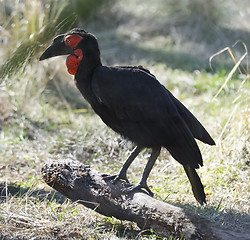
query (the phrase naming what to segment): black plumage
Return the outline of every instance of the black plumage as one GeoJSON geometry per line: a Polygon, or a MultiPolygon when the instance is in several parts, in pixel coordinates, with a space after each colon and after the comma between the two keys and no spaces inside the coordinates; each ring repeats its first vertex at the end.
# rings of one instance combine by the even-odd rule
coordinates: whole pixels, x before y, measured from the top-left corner
{"type": "MultiPolygon", "coordinates": [[[[82,36],[76,46],[71,44],[72,52],[62,53],[74,55],[75,49],[81,49],[83,57],[75,74],[75,79],[76,85],[84,97],[90,104],[94,110],[101,118],[105,124],[126,138],[134,142],[137,146],[131,154],[114,180],[121,179],[127,180],[126,173],[128,168],[134,159],[144,147],[152,148],[152,153],[146,166],[141,180],[136,187],[127,191],[144,187],[151,195],[152,193],[147,184],[147,178],[160,152],[161,147],[165,147],[176,160],[185,167],[184,169],[191,183],[195,198],[201,204],[205,202],[205,196],[204,189],[199,177],[195,171],[198,167],[203,165],[202,156],[194,138],[211,145],[216,144],[202,125],[187,108],[168,91],[149,71],[141,66],[122,66],[114,67],[102,66],[100,56],[100,52],[96,38],[91,34],[79,29],[75,29],[64,35],[58,48],[54,43],[44,52],[40,59],[42,60],[52,56],[54,51],[56,55],[60,55],[56,49],[61,49],[64,44],[68,49],[67,43],[64,42],[66,38],[70,40],[70,36],[82,36]]],[[[77,62],[79,56],[75,55],[77,62]]]]}

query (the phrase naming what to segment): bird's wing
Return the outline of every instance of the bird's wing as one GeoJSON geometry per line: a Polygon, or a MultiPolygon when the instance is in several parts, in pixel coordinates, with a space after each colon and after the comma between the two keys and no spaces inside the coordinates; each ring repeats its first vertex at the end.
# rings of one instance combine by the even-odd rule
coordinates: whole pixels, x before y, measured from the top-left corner
{"type": "Polygon", "coordinates": [[[214,141],[206,130],[199,121],[183,104],[171,94],[171,98],[175,104],[176,107],[178,111],[188,126],[193,135],[196,139],[198,139],[203,142],[211,145],[215,145],[215,143],[214,141]]]}
{"type": "Polygon", "coordinates": [[[136,120],[146,120],[153,119],[157,113],[158,109],[152,108],[157,101],[160,92],[162,87],[156,79],[149,74],[135,67],[117,67],[113,68],[107,67],[99,67],[95,72],[93,76],[92,83],[92,88],[95,95],[100,103],[102,103],[114,112],[119,119],[128,118],[136,120]]]}
{"type": "MultiPolygon", "coordinates": [[[[169,92],[169,96],[175,104],[176,107],[179,113],[182,117],[185,122],[188,126],[194,137],[199,140],[203,142],[211,145],[215,145],[215,143],[211,136],[210,135],[199,121],[184,105],[169,92]]],[[[154,77],[155,77],[149,70],[140,65],[141,66],[134,66],[134,68],[140,69],[153,76],[154,77]]],[[[121,67],[128,68],[129,68],[129,66],[123,66],[121,67]]],[[[166,91],[168,91],[167,88],[166,91]]]]}
{"type": "MultiPolygon", "coordinates": [[[[111,68],[102,66],[97,69],[93,75],[92,82],[92,88],[95,95],[99,102],[103,104],[115,114],[117,119],[121,121],[124,127],[127,128],[124,132],[125,137],[129,128],[133,129],[134,134],[143,136],[153,142],[154,141],[170,150],[171,154],[175,157],[176,160],[183,164],[189,164],[196,168],[198,164],[202,165],[202,158],[194,137],[187,124],[177,109],[181,107],[176,105],[173,95],[168,91],[150,74],[137,68],[111,68]],[[177,154],[177,150],[181,150],[182,154],[177,154]]],[[[132,140],[131,137],[127,136],[132,140]]]]}

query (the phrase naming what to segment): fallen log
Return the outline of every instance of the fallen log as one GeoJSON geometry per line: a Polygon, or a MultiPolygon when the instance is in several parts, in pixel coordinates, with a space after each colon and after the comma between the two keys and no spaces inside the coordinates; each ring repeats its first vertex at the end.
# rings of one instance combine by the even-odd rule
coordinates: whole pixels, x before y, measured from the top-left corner
{"type": "Polygon", "coordinates": [[[238,232],[224,228],[218,223],[209,219],[186,210],[150,197],[147,193],[142,190],[137,191],[127,194],[123,191],[132,184],[123,181],[119,181],[113,185],[110,180],[104,180],[102,174],[79,162],[75,161],[67,161],[69,162],[47,163],[42,169],[42,176],[46,183],[73,201],[77,201],[85,206],[94,210],[99,213],[109,217],[113,216],[121,220],[126,220],[136,222],[141,229],[153,229],[156,234],[163,237],[167,237],[171,235],[180,237],[184,235],[184,239],[222,240],[249,239],[249,234],[238,232]]]}

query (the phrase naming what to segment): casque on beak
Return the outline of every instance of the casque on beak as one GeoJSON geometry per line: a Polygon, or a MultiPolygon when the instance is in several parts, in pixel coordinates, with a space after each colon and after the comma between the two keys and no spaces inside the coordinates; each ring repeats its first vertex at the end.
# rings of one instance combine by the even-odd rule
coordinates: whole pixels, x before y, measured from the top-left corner
{"type": "Polygon", "coordinates": [[[73,49],[69,46],[65,45],[64,40],[65,35],[60,35],[56,37],[53,42],[42,54],[39,59],[41,61],[45,59],[47,59],[53,57],[62,55],[66,55],[73,54],[73,49]]]}

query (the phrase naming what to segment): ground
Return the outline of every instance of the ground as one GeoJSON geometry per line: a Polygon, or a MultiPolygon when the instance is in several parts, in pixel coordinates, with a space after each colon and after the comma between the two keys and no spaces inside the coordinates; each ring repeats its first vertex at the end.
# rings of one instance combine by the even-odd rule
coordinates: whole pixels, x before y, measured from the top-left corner
{"type": "MultiPolygon", "coordinates": [[[[103,6],[88,19],[78,24],[97,36],[102,54],[103,63],[109,65],[142,65],[150,70],[157,78],[164,85],[194,113],[215,140],[217,146],[209,146],[199,142],[205,165],[198,171],[204,185],[208,203],[204,206],[199,206],[194,198],[187,178],[181,166],[163,149],[149,177],[149,185],[158,199],[186,208],[238,230],[246,231],[250,228],[249,207],[249,161],[250,157],[249,132],[249,78],[246,57],[242,63],[247,72],[241,67],[242,75],[236,70],[221,92],[217,94],[234,65],[230,56],[226,51],[212,60],[213,72],[209,66],[208,58],[223,47],[230,47],[236,55],[237,61],[245,52],[240,42],[232,49],[232,43],[241,38],[249,47],[249,17],[248,13],[249,5],[246,1],[244,6],[238,4],[240,14],[233,11],[234,6],[225,6],[231,10],[229,19],[218,5],[216,9],[224,18],[218,19],[216,12],[212,11],[211,19],[199,14],[194,15],[195,9],[193,5],[185,6],[186,12],[181,11],[182,5],[163,5],[162,1],[145,1],[137,0],[127,3],[112,1],[110,7],[103,6]],[[208,25],[206,35],[200,24],[196,24],[197,18],[208,25]]],[[[133,223],[120,221],[116,219],[104,217],[76,203],[72,203],[46,185],[41,178],[41,168],[48,161],[58,161],[64,159],[76,159],[103,173],[116,173],[132,149],[134,145],[106,127],[85,101],[75,87],[73,79],[66,71],[64,58],[60,57],[41,62],[37,60],[39,53],[25,68],[18,71],[13,75],[5,77],[0,86],[0,228],[0,239],[161,239],[151,231],[142,231],[133,223]]],[[[150,150],[145,150],[130,167],[128,174],[130,181],[137,182],[149,156],[150,150]]],[[[11,36],[7,36],[2,45],[1,54],[6,52],[11,36]]],[[[198,10],[202,8],[201,1],[196,0],[198,10]]],[[[11,33],[6,22],[6,32],[11,33]]]]}

